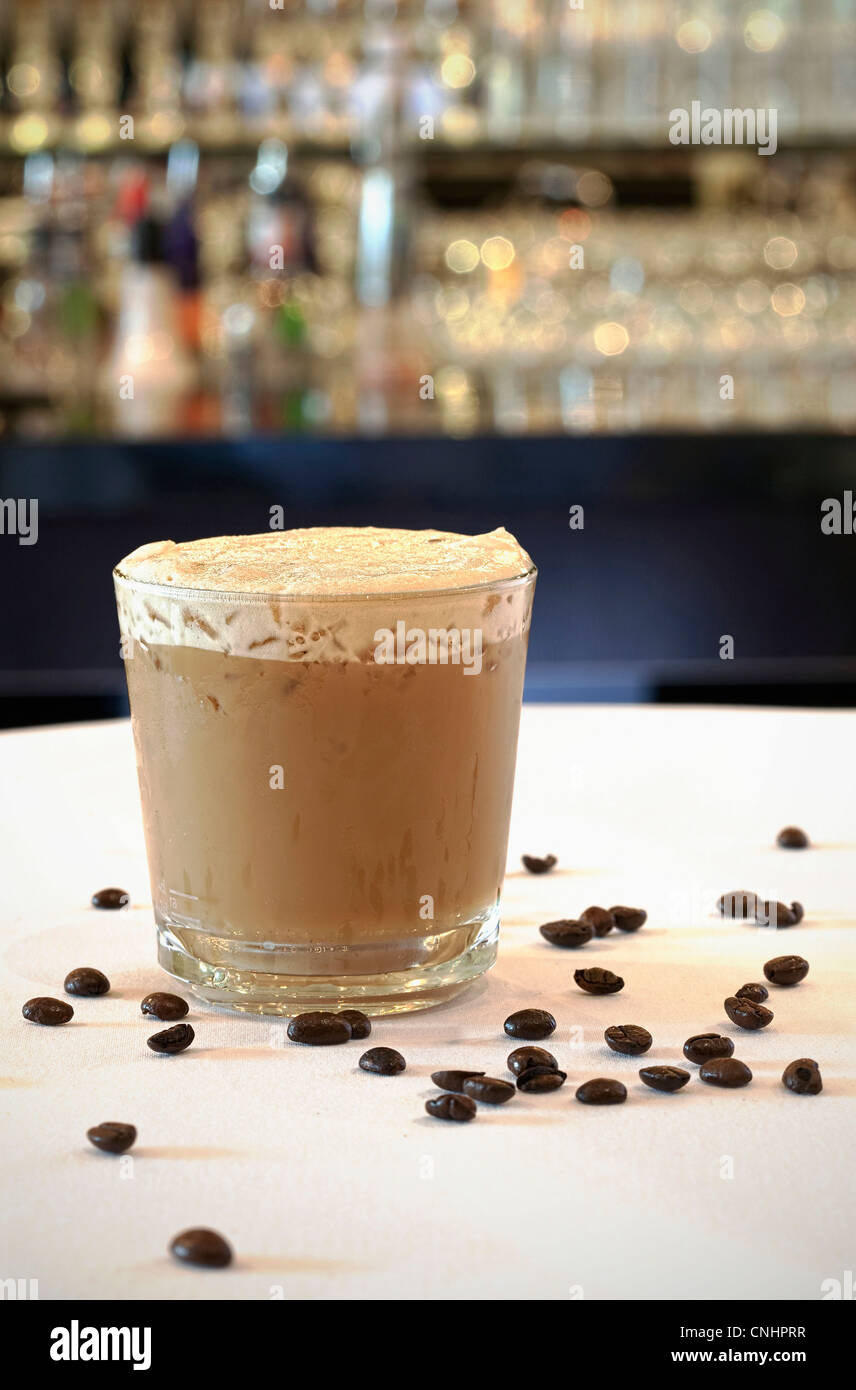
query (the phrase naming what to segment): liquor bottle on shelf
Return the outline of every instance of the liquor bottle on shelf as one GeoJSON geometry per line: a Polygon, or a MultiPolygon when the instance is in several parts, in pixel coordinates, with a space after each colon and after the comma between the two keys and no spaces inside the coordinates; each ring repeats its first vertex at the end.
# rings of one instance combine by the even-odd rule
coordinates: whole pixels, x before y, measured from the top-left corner
{"type": "Polygon", "coordinates": [[[133,229],[131,258],[122,268],[119,284],[119,304],[113,344],[102,376],[105,399],[112,407],[112,428],[122,436],[174,432],[181,428],[183,403],[195,384],[196,372],[184,340],[178,312],[177,277],[166,256],[164,217],[151,205],[133,229]]]}
{"type": "Polygon", "coordinates": [[[172,267],[176,280],[178,313],[182,339],[191,355],[196,356],[200,350],[201,281],[199,265],[199,248],[195,222],[196,214],[194,200],[199,164],[199,149],[192,141],[179,141],[171,147],[168,155],[166,179],[166,212],[163,227],[163,250],[165,262],[172,267]]]}
{"type": "MultiPolygon", "coordinates": [[[[245,334],[227,333],[226,350],[240,358],[238,374],[245,395],[251,388],[246,368],[250,340],[255,339],[255,390],[269,401],[277,401],[275,425],[297,430],[305,426],[307,393],[311,388],[310,319],[313,301],[310,289],[318,272],[314,211],[304,181],[295,174],[289,148],[280,140],[268,139],[261,143],[249,181],[252,192],[247,217],[247,245],[250,274],[256,286],[253,308],[247,303],[227,309],[229,327],[248,325],[245,334]]],[[[241,418],[235,392],[230,412],[237,425],[241,418]]]]}

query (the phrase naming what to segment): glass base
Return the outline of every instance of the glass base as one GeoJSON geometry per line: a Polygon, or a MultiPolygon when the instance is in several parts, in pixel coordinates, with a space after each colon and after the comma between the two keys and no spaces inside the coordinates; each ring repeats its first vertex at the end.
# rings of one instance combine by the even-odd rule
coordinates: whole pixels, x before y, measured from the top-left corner
{"type": "Polygon", "coordinates": [[[355,949],[338,946],[282,946],[270,942],[250,944],[195,930],[161,917],[158,922],[158,960],[162,967],[199,997],[211,1003],[242,1012],[291,1016],[306,1011],[355,1007],[370,1015],[392,1014],[430,1008],[451,999],[496,962],[500,913],[498,904],[477,919],[446,932],[395,943],[374,944],[361,949],[367,973],[355,973],[361,955],[355,949]],[[368,970],[381,959],[394,964],[396,957],[418,963],[386,971],[368,970]],[[295,973],[311,963],[315,973],[295,973]],[[329,971],[318,971],[323,955],[329,971]],[[348,966],[335,974],[338,965],[348,966]]]}

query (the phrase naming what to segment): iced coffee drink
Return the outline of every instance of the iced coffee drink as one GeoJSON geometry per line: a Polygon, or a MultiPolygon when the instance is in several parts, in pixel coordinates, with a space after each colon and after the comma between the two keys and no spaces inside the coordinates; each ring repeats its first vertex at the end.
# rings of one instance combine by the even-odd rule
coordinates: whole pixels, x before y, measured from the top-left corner
{"type": "Polygon", "coordinates": [[[289,1013],[348,1005],[379,1013],[424,1007],[447,998],[489,967],[495,958],[525,660],[535,572],[528,556],[504,529],[477,536],[368,528],[318,528],[144,546],[124,559],[114,573],[127,673],[160,960],[167,970],[209,1000],[252,1011],[289,1013]]]}

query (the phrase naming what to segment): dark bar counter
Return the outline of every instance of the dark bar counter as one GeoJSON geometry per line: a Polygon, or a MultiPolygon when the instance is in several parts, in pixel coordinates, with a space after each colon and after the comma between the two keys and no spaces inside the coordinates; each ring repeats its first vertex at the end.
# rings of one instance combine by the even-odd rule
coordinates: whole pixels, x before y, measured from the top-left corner
{"type": "Polygon", "coordinates": [[[841,706],[856,701],[856,536],[823,534],[821,503],[856,489],[856,440],[841,435],[720,435],[640,437],[318,438],[300,437],[136,443],[7,444],[0,448],[0,496],[39,499],[39,542],[23,547],[7,533],[0,544],[0,576],[5,598],[3,670],[0,674],[0,720],[6,726],[125,713],[126,707],[110,574],[116,559],[147,540],[267,530],[271,507],[283,507],[285,526],[386,525],[479,531],[505,524],[532,554],[540,570],[526,690],[528,700],[692,701],[841,706]],[[721,639],[733,637],[734,659],[720,658],[721,639]],[[583,507],[583,529],[569,525],[572,507],[583,507]]]}

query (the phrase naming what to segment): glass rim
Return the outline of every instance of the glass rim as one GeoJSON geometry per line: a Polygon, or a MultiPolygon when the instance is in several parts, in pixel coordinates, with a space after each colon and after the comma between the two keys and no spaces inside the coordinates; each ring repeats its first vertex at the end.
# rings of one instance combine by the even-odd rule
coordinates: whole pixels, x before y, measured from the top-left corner
{"type": "Polygon", "coordinates": [[[527,581],[536,579],[539,571],[534,563],[516,575],[487,580],[475,584],[451,586],[437,589],[385,590],[339,594],[324,592],[291,593],[280,591],[255,591],[191,588],[133,578],[123,573],[119,565],[113,568],[112,575],[115,582],[129,589],[185,600],[230,601],[240,604],[271,603],[299,604],[313,602],[337,604],[363,603],[367,601],[398,600],[409,602],[470,595],[493,590],[523,586],[527,581]]]}

